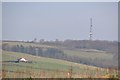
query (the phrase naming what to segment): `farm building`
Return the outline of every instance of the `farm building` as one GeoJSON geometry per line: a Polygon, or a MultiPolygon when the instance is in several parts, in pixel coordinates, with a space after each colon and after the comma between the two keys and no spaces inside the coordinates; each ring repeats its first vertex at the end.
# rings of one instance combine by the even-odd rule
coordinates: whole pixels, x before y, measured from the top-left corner
{"type": "Polygon", "coordinates": [[[27,62],[29,61],[24,58],[20,58],[19,57],[18,62],[27,62]]]}

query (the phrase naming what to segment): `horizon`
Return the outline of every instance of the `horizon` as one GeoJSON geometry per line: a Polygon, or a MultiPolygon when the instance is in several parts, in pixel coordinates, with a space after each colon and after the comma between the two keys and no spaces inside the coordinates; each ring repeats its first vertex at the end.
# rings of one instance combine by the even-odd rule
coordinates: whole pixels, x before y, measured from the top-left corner
{"type": "MultiPolygon", "coordinates": [[[[108,41],[108,42],[118,42],[117,40],[89,40],[89,39],[84,39],[84,40],[81,39],[76,39],[76,40],[75,39],[65,39],[65,40],[60,40],[60,39],[57,39],[58,41],[61,41],[63,42],[67,40],[73,40],[73,41],[75,40],[75,41],[108,41]]],[[[0,41],[13,41],[14,42],[14,41],[18,41],[18,42],[31,42],[31,41],[34,41],[34,39],[31,40],[9,40],[9,39],[5,39],[4,40],[2,39],[2,40],[0,40],[0,41]]],[[[46,39],[43,39],[46,42],[46,41],[55,42],[56,41],[56,39],[55,40],[46,40],[46,39]]],[[[36,42],[39,42],[41,39],[37,39],[36,42]]],[[[120,42],[120,41],[119,41],[120,42]]]]}

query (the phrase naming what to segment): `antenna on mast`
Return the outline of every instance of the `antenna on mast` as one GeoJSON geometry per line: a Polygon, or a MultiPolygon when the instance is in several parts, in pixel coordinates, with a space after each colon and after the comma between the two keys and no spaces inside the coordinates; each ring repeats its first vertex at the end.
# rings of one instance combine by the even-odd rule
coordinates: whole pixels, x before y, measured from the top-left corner
{"type": "Polygon", "coordinates": [[[93,35],[92,30],[93,25],[92,24],[92,18],[90,18],[90,29],[89,36],[90,34],[89,39],[90,40],[92,40],[93,35]]]}

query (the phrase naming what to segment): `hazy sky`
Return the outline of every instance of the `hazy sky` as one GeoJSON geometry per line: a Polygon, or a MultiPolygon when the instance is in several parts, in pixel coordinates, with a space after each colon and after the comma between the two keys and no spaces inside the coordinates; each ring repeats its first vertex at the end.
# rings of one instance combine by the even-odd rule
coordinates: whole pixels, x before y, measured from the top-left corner
{"type": "Polygon", "coordinates": [[[90,20],[91,16],[93,20],[93,39],[98,40],[117,40],[118,38],[118,3],[112,2],[35,2],[37,3],[33,2],[6,2],[2,3],[2,23],[3,29],[2,36],[5,41],[5,39],[10,40],[33,40],[34,38],[41,39],[51,40],[55,40],[56,38],[61,40],[68,39],[78,39],[82,40],[85,39],[89,39],[90,20]]]}

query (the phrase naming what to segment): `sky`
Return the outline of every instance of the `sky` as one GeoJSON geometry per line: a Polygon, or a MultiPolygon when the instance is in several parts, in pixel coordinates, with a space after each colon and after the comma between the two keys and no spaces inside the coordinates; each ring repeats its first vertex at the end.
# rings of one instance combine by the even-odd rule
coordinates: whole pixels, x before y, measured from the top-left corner
{"type": "Polygon", "coordinates": [[[5,40],[32,40],[35,38],[39,39],[52,40],[58,39],[61,40],[71,39],[78,40],[87,40],[89,39],[90,23],[90,18],[92,18],[93,22],[93,40],[108,40],[113,41],[118,39],[118,3],[116,2],[6,2],[2,3],[2,39],[5,40]]]}
{"type": "Polygon", "coordinates": [[[0,40],[2,40],[2,3],[0,1],[0,34],[1,32],[0,36],[0,40]]]}

